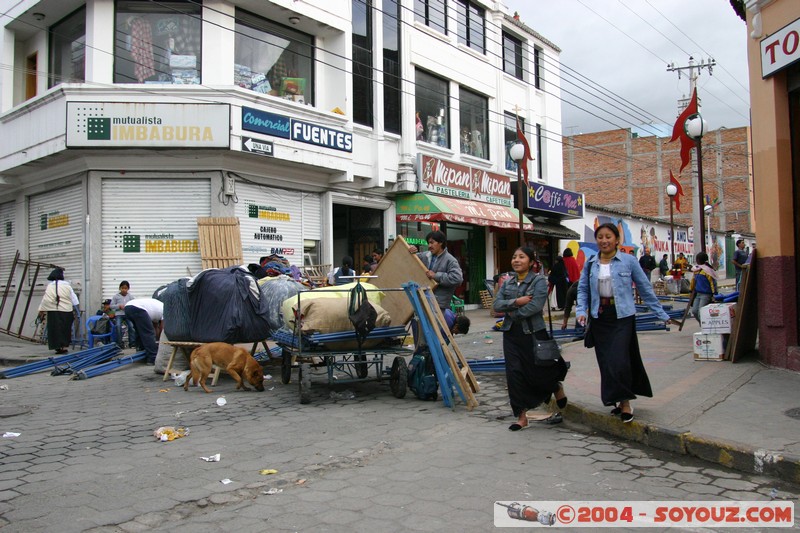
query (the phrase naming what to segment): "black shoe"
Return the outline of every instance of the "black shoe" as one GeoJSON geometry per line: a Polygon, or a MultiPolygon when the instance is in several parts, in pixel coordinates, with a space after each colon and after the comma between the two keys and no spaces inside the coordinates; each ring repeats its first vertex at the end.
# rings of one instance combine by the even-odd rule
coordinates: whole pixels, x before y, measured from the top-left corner
{"type": "Polygon", "coordinates": [[[633,408],[631,406],[631,411],[630,413],[622,412],[620,415],[621,419],[623,423],[630,423],[634,418],[633,412],[633,408]]]}
{"type": "Polygon", "coordinates": [[[563,416],[559,413],[555,413],[543,421],[545,424],[552,425],[559,424],[563,422],[563,416]]]}
{"type": "Polygon", "coordinates": [[[620,406],[617,404],[616,403],[614,409],[611,410],[610,414],[613,416],[617,416],[621,415],[622,411],[620,406]]]}
{"type": "Polygon", "coordinates": [[[557,398],[556,403],[559,409],[563,409],[567,406],[568,402],[568,398],[565,396],[564,398],[558,399],[557,398]]]}

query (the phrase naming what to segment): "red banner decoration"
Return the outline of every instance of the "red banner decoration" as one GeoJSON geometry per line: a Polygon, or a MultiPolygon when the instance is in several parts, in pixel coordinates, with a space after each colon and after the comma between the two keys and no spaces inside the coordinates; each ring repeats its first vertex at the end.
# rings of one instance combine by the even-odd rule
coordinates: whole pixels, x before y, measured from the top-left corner
{"type": "Polygon", "coordinates": [[[522,160],[516,164],[521,165],[521,171],[524,182],[527,186],[528,182],[528,161],[532,161],[531,153],[529,144],[525,136],[520,127],[519,118],[517,115],[516,121],[517,139],[524,145],[524,154],[522,160]]]}
{"type": "Polygon", "coordinates": [[[670,169],[670,182],[675,185],[677,189],[677,193],[674,198],[675,204],[676,209],[681,213],[680,204],[680,197],[684,195],[682,187],[680,183],[674,176],[672,171],[670,169]]]}
{"type": "Polygon", "coordinates": [[[696,88],[693,92],[692,97],[687,107],[679,116],[673,128],[673,134],[670,142],[680,139],[681,146],[680,150],[681,166],[679,170],[679,174],[691,162],[691,149],[696,146],[695,141],[689,137],[685,130],[685,123],[690,116],[698,113],[697,98],[696,88]]]}

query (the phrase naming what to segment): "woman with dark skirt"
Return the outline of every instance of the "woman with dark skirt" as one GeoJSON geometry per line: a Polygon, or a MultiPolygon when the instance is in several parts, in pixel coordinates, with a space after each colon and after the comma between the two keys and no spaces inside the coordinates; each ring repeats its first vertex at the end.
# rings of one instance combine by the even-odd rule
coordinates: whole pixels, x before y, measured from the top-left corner
{"type": "Polygon", "coordinates": [[[71,342],[71,335],[73,320],[73,306],[79,305],[79,301],[70,284],[64,281],[63,269],[56,267],[47,278],[51,282],[46,288],[42,301],[38,309],[39,316],[43,318],[46,312],[46,323],[49,349],[54,349],[56,354],[65,354],[71,342]]]}
{"type": "Polygon", "coordinates": [[[566,293],[568,286],[568,278],[564,260],[561,256],[557,256],[548,277],[549,286],[550,290],[555,290],[556,296],[556,310],[561,310],[565,307],[566,293]]]}
{"type": "MultiPolygon", "coordinates": [[[[561,384],[567,373],[567,364],[561,359],[554,365],[548,367],[534,366],[533,337],[542,340],[549,339],[542,313],[547,297],[548,283],[545,277],[534,272],[535,256],[531,248],[521,247],[514,252],[511,263],[515,276],[503,283],[495,297],[493,310],[505,313],[502,330],[508,392],[513,414],[518,420],[509,426],[509,430],[517,431],[528,427],[527,411],[549,401],[554,394],[558,408],[563,409],[567,404],[567,397],[561,384]]],[[[547,419],[552,425],[563,420],[559,412],[547,419]]]]}
{"type": "Polygon", "coordinates": [[[587,314],[591,313],[590,326],[587,336],[593,341],[601,377],[601,399],[604,405],[613,407],[611,414],[617,416],[625,423],[633,421],[633,408],[629,402],[638,396],[652,397],[652,389],[642,361],[635,329],[635,306],[633,296],[634,282],[645,304],[661,319],[668,323],[679,324],[668,316],[662,307],[650,283],[635,257],[618,251],[620,236],[618,228],[610,223],[604,223],[594,231],[599,253],[588,259],[583,269],[578,288],[577,322],[584,327],[587,321],[587,314]]]}

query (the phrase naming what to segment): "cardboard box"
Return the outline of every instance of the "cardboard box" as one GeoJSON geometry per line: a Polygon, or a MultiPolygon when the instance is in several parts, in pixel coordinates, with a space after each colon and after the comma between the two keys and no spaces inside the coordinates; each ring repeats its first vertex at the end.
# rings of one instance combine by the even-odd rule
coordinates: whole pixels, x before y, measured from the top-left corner
{"type": "Polygon", "coordinates": [[[725,350],[727,342],[729,336],[717,333],[706,333],[698,332],[693,334],[693,346],[694,360],[713,361],[720,361],[725,360],[725,350]]]}
{"type": "Polygon", "coordinates": [[[700,317],[701,329],[703,333],[720,333],[727,334],[731,333],[732,326],[735,315],[735,303],[724,303],[720,304],[710,304],[700,309],[700,317]]]}

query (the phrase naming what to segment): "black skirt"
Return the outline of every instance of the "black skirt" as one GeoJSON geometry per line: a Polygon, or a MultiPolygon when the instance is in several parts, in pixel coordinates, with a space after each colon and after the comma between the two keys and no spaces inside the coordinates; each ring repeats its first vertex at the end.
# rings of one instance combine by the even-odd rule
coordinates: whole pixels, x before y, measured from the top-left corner
{"type": "Polygon", "coordinates": [[[592,335],[595,342],[595,350],[601,377],[601,399],[604,405],[611,406],[621,401],[635,399],[637,395],[652,397],[652,389],[642,361],[635,329],[635,316],[617,318],[615,306],[604,306],[597,319],[592,319],[592,335]]]}
{"type": "Polygon", "coordinates": [[[73,319],[73,312],[51,311],[47,311],[47,318],[48,348],[55,350],[65,348],[69,346],[71,342],[71,338],[73,319]]]}
{"type": "MultiPolygon", "coordinates": [[[[508,392],[510,402],[514,416],[519,417],[522,412],[535,408],[549,400],[551,395],[559,390],[559,383],[566,376],[567,370],[566,363],[562,359],[556,364],[549,367],[534,366],[533,343],[532,335],[525,334],[520,323],[514,322],[510,330],[504,332],[503,339],[503,345],[508,392]]],[[[535,332],[536,338],[542,340],[550,338],[545,329],[535,332]]]]}

